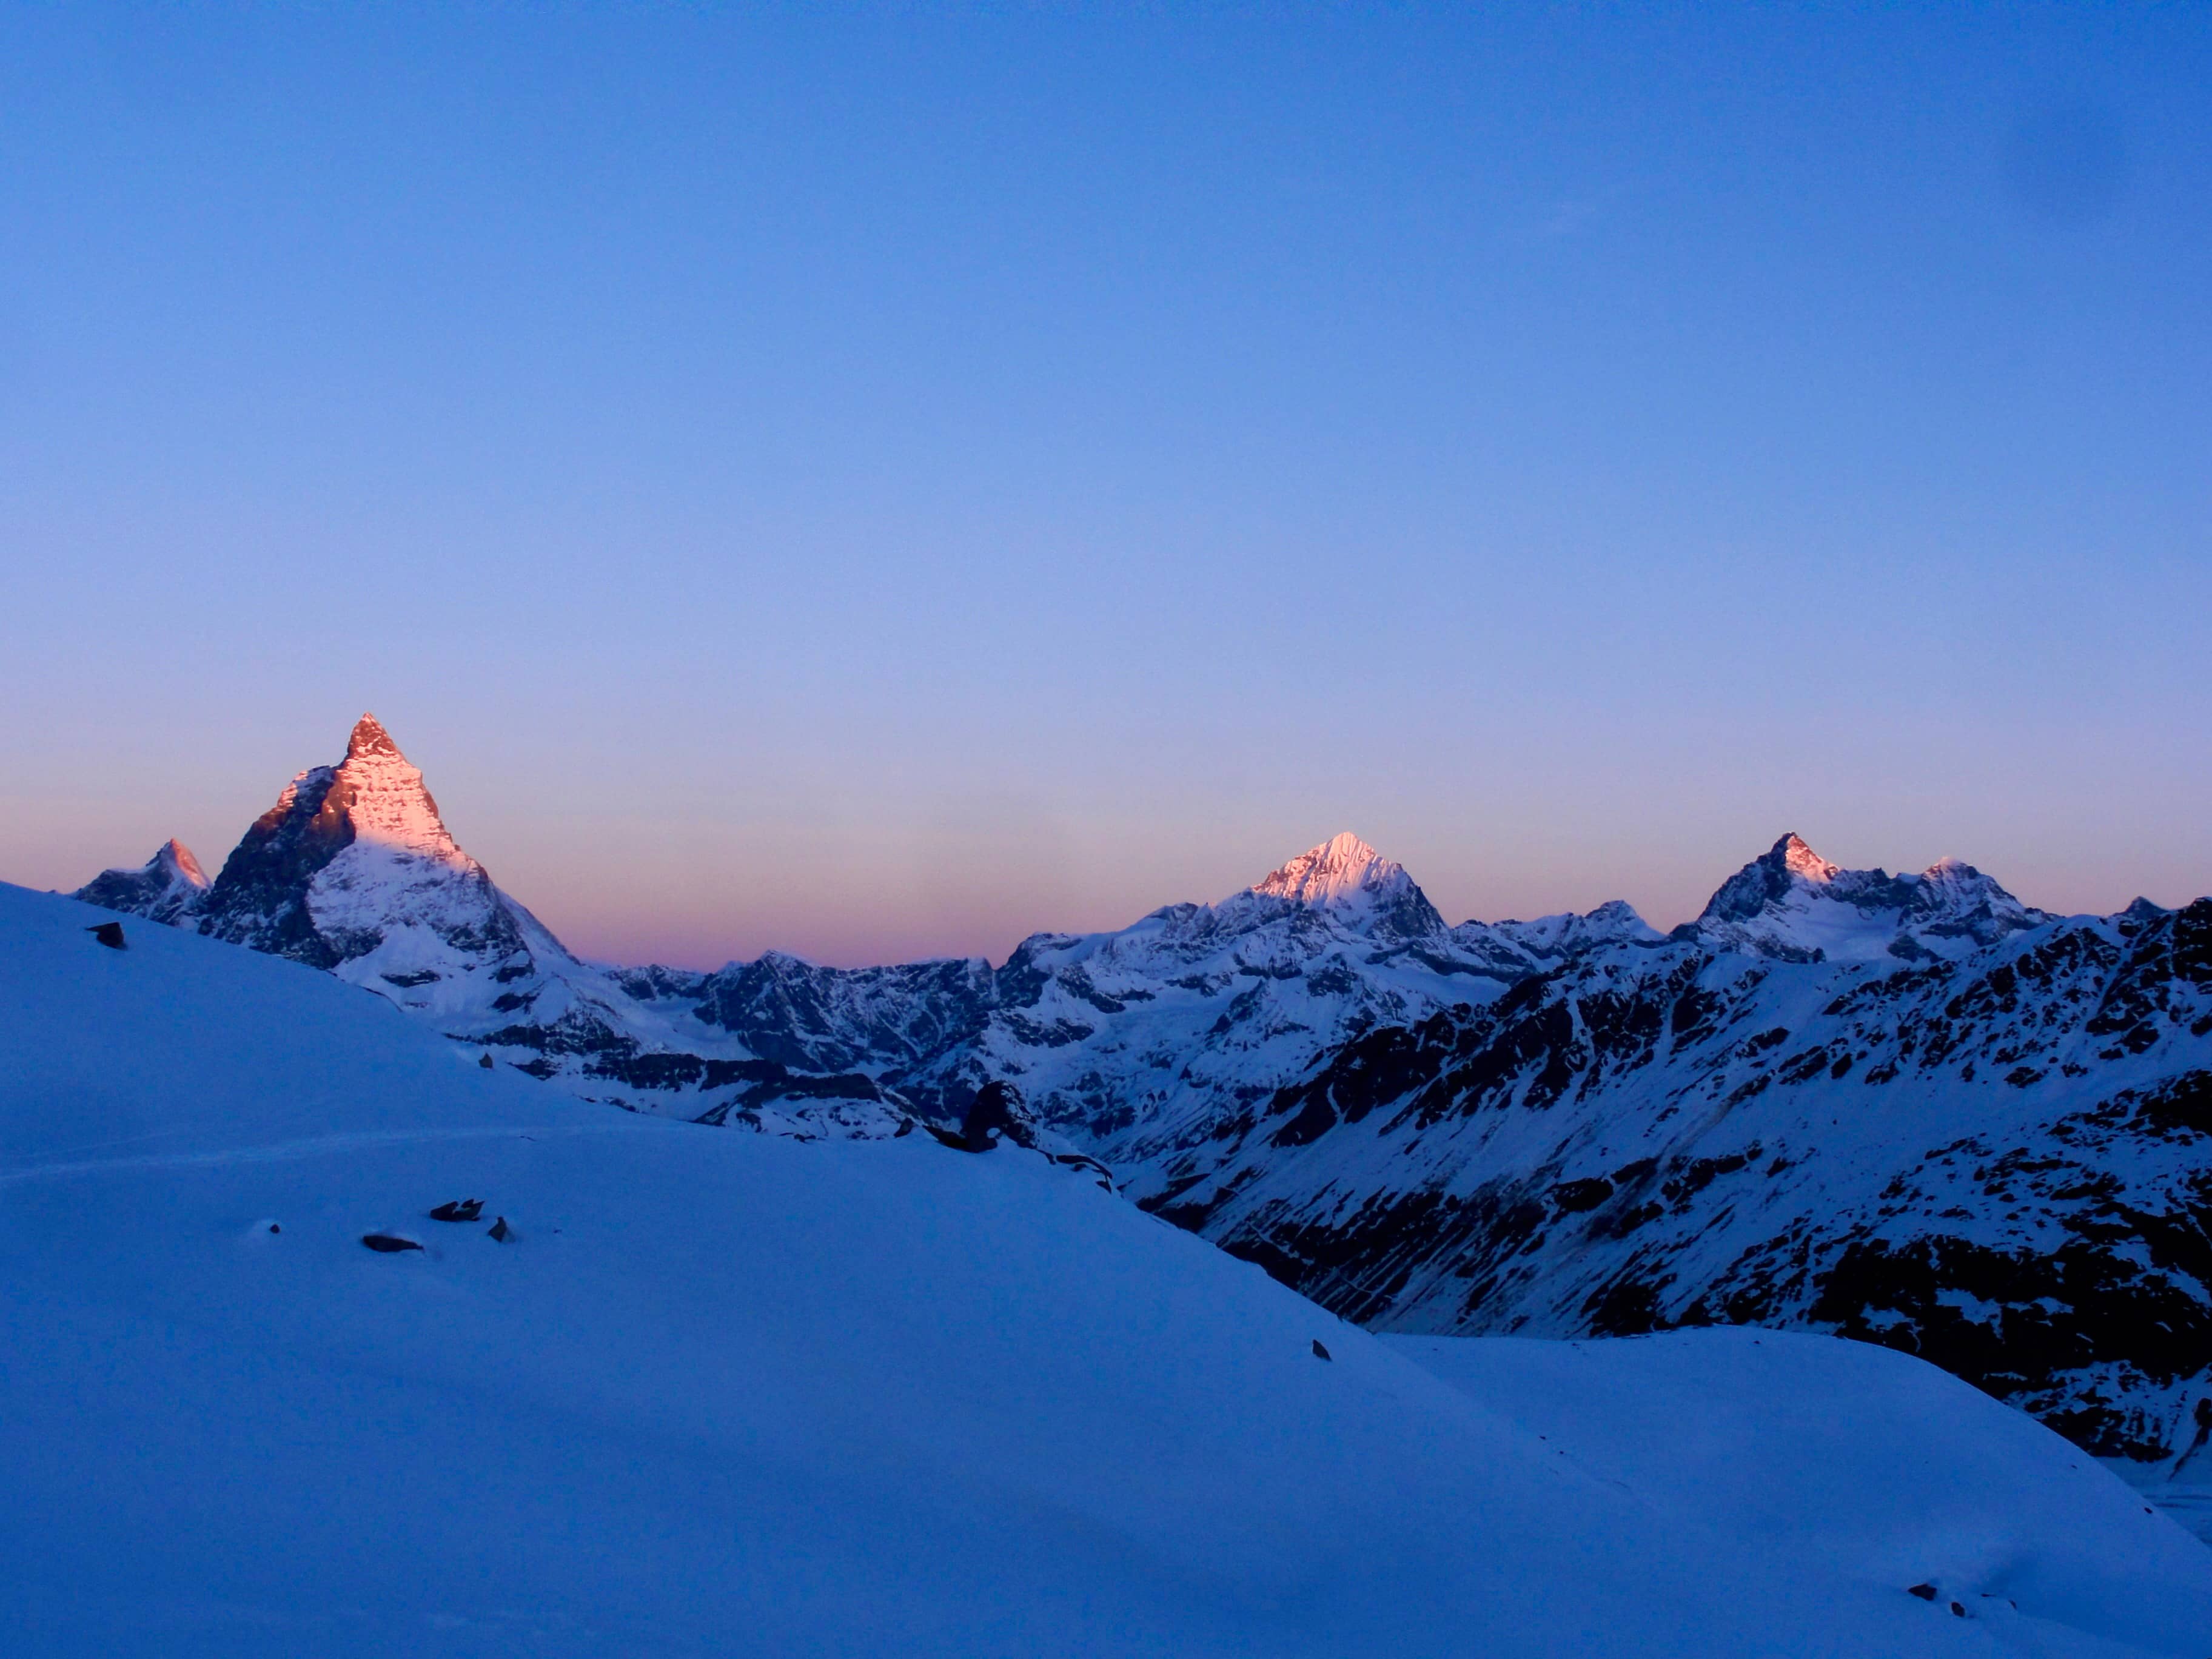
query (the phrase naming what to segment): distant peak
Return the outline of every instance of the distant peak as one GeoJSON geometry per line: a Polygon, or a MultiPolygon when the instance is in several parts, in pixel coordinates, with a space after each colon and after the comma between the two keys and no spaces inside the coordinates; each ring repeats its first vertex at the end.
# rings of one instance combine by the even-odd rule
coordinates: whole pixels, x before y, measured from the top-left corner
{"type": "Polygon", "coordinates": [[[1356,835],[1343,831],[1294,858],[1247,890],[1250,896],[1287,902],[1313,912],[1328,912],[1340,924],[1372,938],[1412,939],[1445,933],[1444,923],[1401,866],[1382,856],[1356,835]]]}
{"type": "Polygon", "coordinates": [[[1285,863],[1254,886],[1255,892],[1310,903],[1325,902],[1403,874],[1401,866],[1383,858],[1355,834],[1343,831],[1285,863]]]}
{"type": "Polygon", "coordinates": [[[1832,881],[1842,872],[1840,867],[1823,858],[1797,835],[1792,832],[1784,835],[1771,851],[1769,856],[1791,874],[1812,882],[1824,884],[1832,881]]]}
{"type": "Polygon", "coordinates": [[[1364,866],[1382,861],[1376,850],[1356,834],[1348,830],[1340,832],[1307,852],[1304,858],[1346,865],[1364,866]]]}
{"type": "Polygon", "coordinates": [[[349,760],[370,756],[389,756],[404,758],[386,729],[373,714],[365,712],[357,721],[350,735],[346,757],[349,760]]]}
{"type": "Polygon", "coordinates": [[[193,887],[205,888],[209,882],[194,854],[179,841],[173,837],[160,848],[153,861],[155,866],[173,869],[193,887]]]}

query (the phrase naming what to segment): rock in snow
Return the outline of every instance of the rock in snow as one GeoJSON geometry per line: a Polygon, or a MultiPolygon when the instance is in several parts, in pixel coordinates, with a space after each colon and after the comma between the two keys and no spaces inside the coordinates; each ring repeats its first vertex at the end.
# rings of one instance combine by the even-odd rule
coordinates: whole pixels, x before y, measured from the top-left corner
{"type": "Polygon", "coordinates": [[[805,1145],[604,1110],[538,1085],[298,965],[155,928],[127,956],[83,949],[83,906],[0,887],[0,1182],[7,1409],[0,1413],[0,1582],[13,1650],[41,1655],[738,1654],[1332,1658],[1494,1656],[2201,1656],[2212,1619],[2212,1556],[2056,1437],[1910,1358],[1826,1338],[1796,1339],[1759,1370],[1723,1331],[1608,1343],[1395,1344],[1338,1323],[1248,1267],[1030,1157],[949,1157],[926,1137],[805,1145]],[[541,1219],[530,1250],[451,1249],[371,1262],[362,1224],[459,1186],[541,1219]],[[1931,1582],[1963,1616],[1904,1593],[1931,1582]],[[281,1237],[244,1224],[282,1211],[281,1237]]]}

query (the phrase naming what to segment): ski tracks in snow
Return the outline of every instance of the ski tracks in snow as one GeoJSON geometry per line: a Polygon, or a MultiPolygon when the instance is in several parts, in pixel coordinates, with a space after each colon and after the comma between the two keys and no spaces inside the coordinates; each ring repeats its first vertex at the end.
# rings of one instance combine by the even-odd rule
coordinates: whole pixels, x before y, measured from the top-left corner
{"type": "Polygon", "coordinates": [[[525,1132],[511,1126],[433,1127],[325,1135],[255,1146],[213,1151],[43,1164],[0,1171],[0,1188],[44,1179],[112,1172],[302,1161],[336,1153],[405,1144],[512,1139],[537,1140],[623,1132],[629,1125],[619,1120],[605,1125],[542,1126],[525,1132]]]}

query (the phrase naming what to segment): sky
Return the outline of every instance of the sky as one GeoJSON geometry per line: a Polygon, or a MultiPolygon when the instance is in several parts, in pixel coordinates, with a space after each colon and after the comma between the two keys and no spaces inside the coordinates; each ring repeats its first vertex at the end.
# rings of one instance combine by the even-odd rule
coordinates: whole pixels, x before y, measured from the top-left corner
{"type": "Polygon", "coordinates": [[[179,835],[213,867],[294,772],[337,759],[355,716],[373,708],[426,775],[459,841],[580,952],[708,966],[774,946],[834,963],[1006,951],[1032,930],[1116,927],[1169,901],[1218,898],[1346,828],[1407,866],[1450,921],[1534,915],[1623,896],[1669,926],[1786,830],[1850,866],[1968,859],[2047,908],[2093,911],[2212,891],[2212,9],[2132,7],[21,7],[0,9],[0,879],[64,890],[179,835]]]}

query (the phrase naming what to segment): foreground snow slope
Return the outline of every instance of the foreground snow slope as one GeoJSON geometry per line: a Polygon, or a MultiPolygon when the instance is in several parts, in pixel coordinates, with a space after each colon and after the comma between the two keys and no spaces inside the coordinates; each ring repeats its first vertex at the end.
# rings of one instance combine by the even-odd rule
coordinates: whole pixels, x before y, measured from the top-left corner
{"type": "Polygon", "coordinates": [[[2075,1602],[1952,1616],[1858,1562],[1762,1537],[1726,1506],[1685,1518],[1218,1252],[1017,1150],[971,1158],[920,1136],[868,1144],[798,1144],[616,1114],[488,1069],[379,999],[301,965],[137,924],[120,953],[91,943],[97,910],[0,887],[0,1591],[21,1653],[1206,1655],[2106,1653],[2094,1630],[2154,1652],[2198,1654],[2170,1632],[2206,1594],[2206,1569],[2154,1520],[2087,1518],[2075,1602]],[[471,1194],[514,1224],[512,1242],[422,1218],[434,1203],[471,1194]],[[2109,1571],[2137,1536],[2166,1562],[2147,1585],[2109,1571]],[[411,1234],[428,1248],[390,1256],[361,1248],[372,1229],[411,1234]]]}
{"type": "Polygon", "coordinates": [[[1723,1328],[1620,1340],[1559,1342],[1510,1338],[1391,1337],[1387,1343],[1558,1448],[1583,1468],[1626,1486],[1664,1514],[1778,1541],[1837,1571],[1883,1583],[1923,1583],[1988,1617],[2001,1602],[2155,1647],[2192,1652],[2212,1630],[2212,1557],[2094,1461],[2024,1415],[1929,1365],[1881,1346],[1803,1333],[1723,1328]]]}

